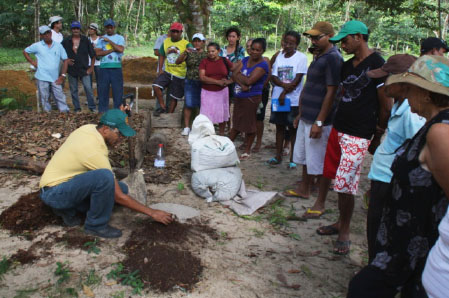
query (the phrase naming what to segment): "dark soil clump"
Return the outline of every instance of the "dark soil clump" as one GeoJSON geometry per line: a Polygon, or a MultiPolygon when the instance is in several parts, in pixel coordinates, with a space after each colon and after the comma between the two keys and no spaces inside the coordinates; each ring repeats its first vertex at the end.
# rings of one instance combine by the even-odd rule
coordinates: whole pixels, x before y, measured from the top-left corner
{"type": "Polygon", "coordinates": [[[16,253],[11,256],[10,260],[18,262],[22,264],[22,265],[31,263],[40,258],[37,256],[32,252],[32,249],[25,250],[21,249],[19,249],[16,253]]]}
{"type": "MultiPolygon", "coordinates": [[[[71,248],[76,248],[86,250],[88,250],[88,246],[85,245],[86,243],[95,241],[96,237],[89,235],[86,234],[82,231],[78,229],[70,229],[72,230],[68,230],[65,234],[60,237],[54,238],[55,242],[65,242],[68,247],[71,248]]],[[[96,247],[100,242],[97,238],[96,247]]]]}
{"type": "Polygon", "coordinates": [[[138,228],[134,230],[124,246],[127,257],[123,262],[126,271],[133,272],[139,269],[139,273],[145,284],[156,290],[163,292],[170,291],[176,286],[189,290],[198,282],[203,269],[200,258],[192,254],[190,250],[194,247],[198,248],[206,243],[209,238],[217,240],[218,236],[215,230],[207,226],[198,224],[183,224],[176,222],[166,226],[159,223],[147,220],[139,224],[138,228]]]}
{"type": "Polygon", "coordinates": [[[62,225],[62,220],[52,212],[51,208],[44,204],[39,197],[39,192],[34,192],[18,198],[19,200],[0,214],[0,222],[3,228],[10,230],[12,234],[22,234],[25,232],[30,232],[39,230],[48,225],[55,224],[62,225]]]}
{"type": "Polygon", "coordinates": [[[184,251],[165,245],[150,245],[146,247],[143,246],[135,247],[129,250],[127,259],[123,262],[124,266],[131,272],[139,269],[139,274],[145,283],[150,285],[153,289],[157,289],[163,292],[171,291],[176,285],[188,290],[199,281],[199,277],[202,272],[203,268],[201,264],[201,260],[188,251],[184,251]]]}

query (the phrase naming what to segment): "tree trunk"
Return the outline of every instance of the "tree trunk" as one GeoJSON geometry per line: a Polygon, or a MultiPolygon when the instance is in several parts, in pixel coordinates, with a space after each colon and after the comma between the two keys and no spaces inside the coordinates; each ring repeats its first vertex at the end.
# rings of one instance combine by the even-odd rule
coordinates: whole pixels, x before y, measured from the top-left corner
{"type": "Polygon", "coordinates": [[[281,16],[281,12],[283,11],[281,11],[276,22],[275,35],[275,44],[274,49],[276,52],[277,48],[277,44],[278,28],[279,23],[281,16]]]}
{"type": "Polygon", "coordinates": [[[194,33],[200,32],[204,33],[208,27],[211,8],[214,0],[192,0],[188,1],[176,0],[166,0],[166,2],[174,6],[178,12],[180,20],[185,25],[185,30],[184,30],[190,40],[194,33]]]}
{"type": "Polygon", "coordinates": [[[143,1],[144,0],[139,0],[139,7],[138,7],[136,19],[134,31],[134,36],[138,35],[137,34],[137,30],[139,22],[140,12],[141,5],[143,1]]]}
{"type": "Polygon", "coordinates": [[[34,24],[35,30],[35,42],[38,42],[39,40],[39,33],[40,15],[40,4],[39,0],[34,0],[35,12],[34,24]]]}
{"type": "Polygon", "coordinates": [[[347,2],[347,4],[346,9],[344,22],[345,22],[349,21],[350,15],[350,10],[351,2],[353,1],[349,0],[347,2]]]}
{"type": "Polygon", "coordinates": [[[110,5],[109,17],[112,19],[114,19],[114,12],[115,0],[111,0],[110,5]]]}

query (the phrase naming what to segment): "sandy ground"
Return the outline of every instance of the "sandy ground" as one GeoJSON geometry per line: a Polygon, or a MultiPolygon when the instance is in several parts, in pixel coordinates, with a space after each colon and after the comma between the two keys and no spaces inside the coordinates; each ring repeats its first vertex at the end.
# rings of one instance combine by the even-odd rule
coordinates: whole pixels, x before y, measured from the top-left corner
{"type": "MultiPolygon", "coordinates": [[[[338,215],[336,192],[329,192],[326,205],[327,213],[317,220],[301,221],[288,221],[288,227],[277,228],[270,224],[273,214],[270,206],[246,219],[237,216],[230,210],[217,203],[208,203],[194,194],[190,187],[191,171],[184,171],[180,179],[167,184],[146,184],[150,195],[149,204],[164,202],[183,204],[201,210],[199,221],[216,229],[220,236],[220,240],[209,240],[206,245],[192,245],[191,251],[200,258],[205,268],[200,281],[189,294],[179,290],[161,294],[147,288],[144,297],[294,297],[345,297],[347,286],[350,279],[368,259],[365,233],[366,211],[362,209],[361,195],[368,187],[367,177],[371,156],[365,160],[351,228],[352,247],[349,256],[344,257],[333,255],[332,248],[337,236],[318,236],[315,231],[319,226],[333,223],[338,215]],[[177,191],[179,182],[187,186],[183,192],[177,191]]],[[[34,263],[26,265],[15,264],[0,280],[0,297],[67,297],[66,288],[74,288],[80,297],[88,297],[82,288],[87,273],[93,269],[101,280],[90,287],[96,297],[133,297],[131,287],[115,284],[106,277],[116,263],[124,259],[121,247],[143,216],[116,206],[111,224],[122,229],[124,234],[120,239],[106,240],[98,247],[102,250],[99,255],[89,254],[83,250],[69,248],[62,244],[55,244],[52,249],[52,255],[41,258],[34,263]],[[71,272],[70,280],[62,285],[56,285],[56,262],[67,262],[71,272]]],[[[247,187],[270,191],[281,191],[298,181],[300,170],[287,170],[287,160],[280,165],[272,167],[265,165],[265,161],[274,156],[273,150],[263,148],[260,153],[251,155],[250,159],[241,163],[241,167],[247,187]]],[[[15,202],[21,195],[38,189],[39,177],[27,175],[22,172],[2,170],[0,174],[0,212],[15,202]]],[[[34,241],[28,241],[22,236],[10,236],[8,231],[0,229],[0,257],[9,257],[19,249],[25,249],[49,233],[57,232],[62,234],[66,228],[51,226],[40,231],[34,241]]],[[[314,203],[315,192],[309,200],[286,198],[276,209],[284,211],[292,210],[299,216],[314,203]]],[[[186,137],[181,137],[179,129],[165,129],[161,131],[169,136],[169,151],[173,150],[188,153],[190,149],[186,137]]],[[[263,147],[274,143],[275,128],[266,121],[263,147]]],[[[177,157],[168,155],[167,162],[181,162],[177,157]]],[[[242,141],[236,141],[238,147],[242,141]]]]}

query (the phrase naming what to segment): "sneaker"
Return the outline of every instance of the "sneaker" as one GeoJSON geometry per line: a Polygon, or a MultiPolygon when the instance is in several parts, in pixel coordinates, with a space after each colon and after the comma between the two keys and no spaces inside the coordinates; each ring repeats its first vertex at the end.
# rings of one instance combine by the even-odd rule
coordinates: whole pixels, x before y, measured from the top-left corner
{"type": "Polygon", "coordinates": [[[78,226],[82,224],[82,221],[80,217],[74,216],[68,214],[62,210],[60,210],[52,208],[53,213],[58,216],[60,216],[63,220],[64,224],[68,227],[71,227],[78,226]]]}
{"type": "Polygon", "coordinates": [[[86,228],[84,228],[85,233],[87,234],[96,236],[104,238],[118,238],[122,236],[122,234],[121,230],[115,228],[108,225],[106,225],[106,226],[100,229],[95,230],[91,230],[86,228]]]}
{"type": "Polygon", "coordinates": [[[182,132],[181,134],[184,136],[188,136],[191,130],[189,127],[185,127],[182,132]]]}

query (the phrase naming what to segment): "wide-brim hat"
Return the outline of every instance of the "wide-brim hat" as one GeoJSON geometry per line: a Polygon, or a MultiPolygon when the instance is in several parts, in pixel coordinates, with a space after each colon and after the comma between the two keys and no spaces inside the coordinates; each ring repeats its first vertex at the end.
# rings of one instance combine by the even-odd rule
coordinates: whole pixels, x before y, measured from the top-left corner
{"type": "Polygon", "coordinates": [[[425,55],[417,59],[409,69],[408,71],[403,73],[389,76],[386,82],[386,86],[396,83],[408,83],[432,92],[449,96],[449,60],[441,56],[425,55]]]}
{"type": "Polygon", "coordinates": [[[390,57],[382,67],[373,70],[367,71],[367,76],[371,78],[380,78],[385,77],[391,74],[398,74],[406,72],[417,59],[416,57],[408,54],[398,54],[390,57]]]}
{"type": "Polygon", "coordinates": [[[49,18],[49,22],[50,22],[48,26],[50,26],[50,28],[52,24],[59,21],[63,20],[64,19],[60,16],[53,16],[49,18]]]}

